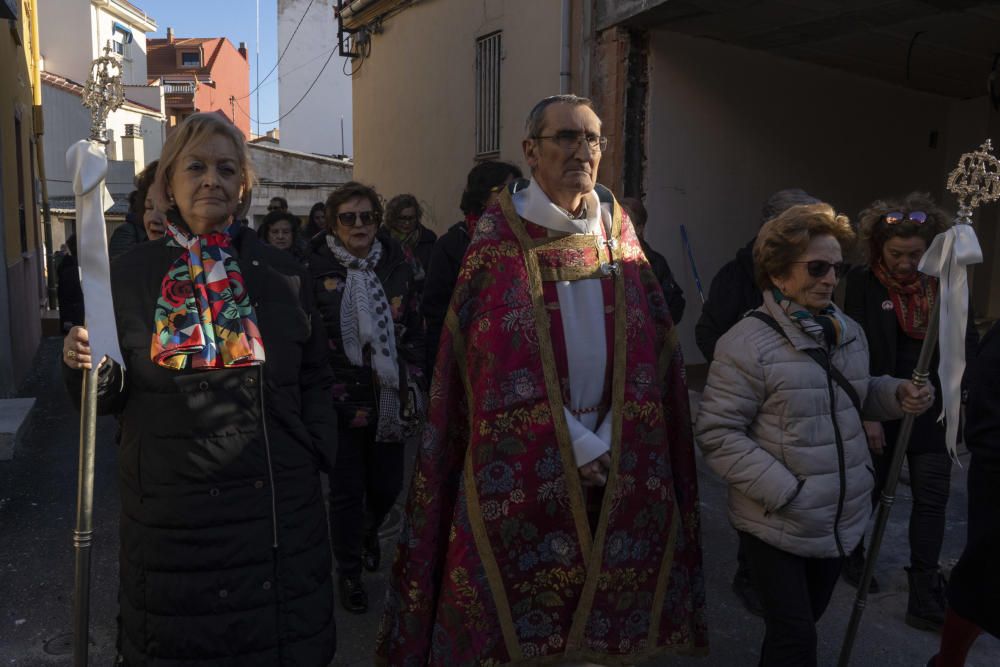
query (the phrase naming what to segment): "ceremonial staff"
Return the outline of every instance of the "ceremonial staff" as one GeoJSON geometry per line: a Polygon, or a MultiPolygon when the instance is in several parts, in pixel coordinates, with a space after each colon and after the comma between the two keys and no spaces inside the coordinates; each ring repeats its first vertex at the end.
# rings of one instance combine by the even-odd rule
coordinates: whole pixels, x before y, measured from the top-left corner
{"type": "MultiPolygon", "coordinates": [[[[992,154],[991,142],[987,140],[976,152],[963,154],[957,168],[948,176],[947,189],[958,197],[959,209],[955,224],[949,229],[936,237],[920,262],[919,271],[938,277],[940,286],[938,298],[935,302],[912,380],[915,385],[922,386],[928,382],[930,363],[935,347],[940,339],[939,379],[941,384],[943,409],[940,419],[946,419],[946,443],[951,456],[955,459],[960,409],[961,381],[965,366],[965,337],[968,313],[968,285],[967,266],[982,262],[982,252],[972,226],[972,213],[977,206],[1000,198],[1000,162],[992,154]]],[[[895,491],[915,418],[911,413],[904,418],[897,438],[888,476],[882,492],[865,567],[858,587],[854,606],[838,662],[839,667],[848,667],[854,642],[867,601],[867,596],[882,539],[895,498],[895,491]]]]}
{"type": "Polygon", "coordinates": [[[81,102],[91,110],[90,139],[78,141],[67,152],[67,164],[72,175],[76,203],[78,249],[91,356],[94,361],[91,369],[83,369],[76,525],[73,534],[75,565],[73,608],[73,664],[77,667],[87,666],[89,649],[89,610],[95,452],[97,384],[99,362],[107,357],[123,365],[118,345],[110,287],[110,274],[104,212],[113,202],[104,185],[108,164],[105,150],[107,116],[124,103],[124,90],[121,78],[121,66],[107,45],[103,56],[93,61],[81,102]]]}

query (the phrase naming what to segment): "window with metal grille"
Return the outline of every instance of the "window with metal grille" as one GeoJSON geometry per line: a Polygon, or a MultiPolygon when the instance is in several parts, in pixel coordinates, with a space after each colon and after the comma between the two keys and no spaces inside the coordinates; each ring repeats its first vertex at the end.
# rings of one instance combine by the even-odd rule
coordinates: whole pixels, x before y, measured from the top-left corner
{"type": "Polygon", "coordinates": [[[477,156],[499,153],[500,148],[500,69],[502,56],[501,49],[501,32],[496,32],[476,40],[476,152],[477,156]]]}

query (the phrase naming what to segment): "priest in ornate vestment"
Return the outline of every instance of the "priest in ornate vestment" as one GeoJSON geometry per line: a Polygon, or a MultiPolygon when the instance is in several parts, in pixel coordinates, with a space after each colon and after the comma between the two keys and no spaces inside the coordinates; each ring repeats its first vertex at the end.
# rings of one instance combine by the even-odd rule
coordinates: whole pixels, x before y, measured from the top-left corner
{"type": "Polygon", "coordinates": [[[450,305],[434,372],[428,418],[415,469],[377,646],[377,663],[407,666],[633,664],[662,652],[697,654],[707,651],[696,473],[683,362],[665,300],[631,225],[612,195],[595,181],[605,139],[590,100],[568,95],[542,99],[529,115],[523,150],[533,178],[513,184],[479,220],[450,305]]]}

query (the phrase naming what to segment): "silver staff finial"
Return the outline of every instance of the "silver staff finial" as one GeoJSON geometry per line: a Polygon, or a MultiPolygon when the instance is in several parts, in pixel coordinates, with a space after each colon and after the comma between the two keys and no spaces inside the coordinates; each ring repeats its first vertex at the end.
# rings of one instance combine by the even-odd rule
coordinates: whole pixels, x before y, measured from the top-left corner
{"type": "Polygon", "coordinates": [[[87,79],[82,97],[82,104],[91,110],[90,140],[106,143],[106,122],[109,114],[122,106],[125,101],[121,62],[112,54],[110,41],[104,50],[104,55],[94,60],[91,66],[91,72],[87,79]]]}
{"type": "Polygon", "coordinates": [[[977,151],[963,154],[956,169],[949,175],[946,186],[958,199],[959,207],[957,223],[971,224],[973,210],[982,204],[991,202],[1000,198],[1000,161],[992,153],[991,140],[987,139],[977,151]]]}

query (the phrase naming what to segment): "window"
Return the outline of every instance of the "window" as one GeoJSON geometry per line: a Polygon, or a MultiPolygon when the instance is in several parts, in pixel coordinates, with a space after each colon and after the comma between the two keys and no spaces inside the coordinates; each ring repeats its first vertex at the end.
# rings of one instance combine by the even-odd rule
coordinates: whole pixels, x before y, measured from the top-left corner
{"type": "Polygon", "coordinates": [[[116,22],[113,24],[112,37],[112,47],[115,53],[125,59],[131,59],[131,50],[130,46],[133,40],[133,35],[130,29],[120,23],[116,22]]]}
{"type": "Polygon", "coordinates": [[[480,156],[498,153],[500,149],[500,66],[502,57],[501,50],[501,33],[496,32],[476,40],[476,155],[480,156]]]}
{"type": "Polygon", "coordinates": [[[181,53],[181,67],[201,67],[201,62],[200,53],[197,51],[185,51],[181,53]]]}

